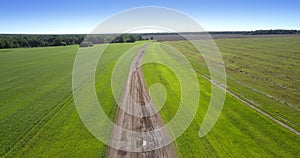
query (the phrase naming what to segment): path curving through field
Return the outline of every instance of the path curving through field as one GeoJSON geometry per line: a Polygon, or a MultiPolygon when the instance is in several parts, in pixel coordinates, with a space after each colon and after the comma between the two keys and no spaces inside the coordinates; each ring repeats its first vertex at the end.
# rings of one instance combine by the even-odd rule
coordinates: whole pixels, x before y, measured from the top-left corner
{"type": "Polygon", "coordinates": [[[136,56],[131,63],[125,88],[124,87],[123,98],[117,115],[116,122],[115,120],[116,125],[126,130],[120,130],[119,128],[114,128],[110,139],[110,143],[119,148],[117,149],[110,147],[107,153],[107,157],[112,158],[129,158],[133,157],[144,158],[173,158],[177,157],[173,144],[170,144],[163,146],[165,142],[170,142],[171,137],[166,129],[155,131],[164,125],[161,117],[157,111],[147,90],[145,86],[145,82],[143,76],[141,64],[142,62],[142,58],[145,52],[146,44],[139,51],[136,56]],[[140,133],[134,137],[133,137],[125,131],[131,131],[140,133]]]}

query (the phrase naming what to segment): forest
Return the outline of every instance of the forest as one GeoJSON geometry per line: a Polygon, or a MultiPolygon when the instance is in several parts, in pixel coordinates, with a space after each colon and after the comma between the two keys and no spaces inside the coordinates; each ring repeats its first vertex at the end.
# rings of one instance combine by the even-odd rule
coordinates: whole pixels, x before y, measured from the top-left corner
{"type": "MultiPolygon", "coordinates": [[[[75,45],[79,45],[84,47],[87,46],[93,46],[93,44],[110,43],[129,43],[141,40],[153,39],[153,35],[161,35],[159,36],[168,35],[178,35],[178,33],[171,33],[167,32],[165,33],[155,33],[133,34],[88,34],[90,35],[82,34],[58,35],[46,35],[38,34],[40,35],[28,34],[0,34],[0,48],[5,48],[38,47],[58,46],[75,45]]],[[[270,30],[266,30],[244,31],[228,31],[212,32],[208,32],[209,34],[214,35],[230,34],[253,35],[259,35],[282,34],[300,34],[300,30],[292,30],[272,29],[270,30]]],[[[183,32],[179,34],[202,34],[205,32],[183,32]]]]}
{"type": "Polygon", "coordinates": [[[87,42],[91,44],[110,43],[119,43],[128,42],[126,43],[134,42],[138,40],[142,40],[142,36],[135,34],[96,34],[88,35],[82,34],[60,35],[39,35],[17,34],[1,34],[0,37],[0,48],[6,48],[37,47],[59,46],[74,45],[78,45],[84,41],[87,42]]]}

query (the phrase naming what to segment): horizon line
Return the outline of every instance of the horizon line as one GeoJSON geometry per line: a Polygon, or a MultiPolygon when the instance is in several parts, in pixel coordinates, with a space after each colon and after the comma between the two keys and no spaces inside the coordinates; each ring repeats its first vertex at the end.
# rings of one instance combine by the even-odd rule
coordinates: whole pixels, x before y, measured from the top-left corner
{"type": "MultiPolygon", "coordinates": [[[[174,32],[166,32],[168,31],[160,32],[149,32],[125,33],[116,33],[118,32],[112,33],[98,33],[103,35],[108,34],[152,34],[169,33],[203,33],[223,33],[230,32],[234,33],[251,32],[263,30],[277,30],[294,31],[299,31],[300,33],[300,30],[296,29],[259,29],[255,30],[250,30],[236,31],[232,30],[224,31],[194,31],[174,32]]],[[[0,33],[0,35],[84,35],[93,34],[91,33],[29,33],[23,32],[19,33],[3,32],[5,33],[0,33]]]]}

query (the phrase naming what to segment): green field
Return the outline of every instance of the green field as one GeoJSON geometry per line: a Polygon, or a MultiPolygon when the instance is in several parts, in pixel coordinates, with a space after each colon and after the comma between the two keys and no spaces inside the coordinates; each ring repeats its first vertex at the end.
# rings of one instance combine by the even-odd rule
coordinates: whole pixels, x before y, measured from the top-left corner
{"type": "MultiPolygon", "coordinates": [[[[81,121],[75,107],[72,94],[72,68],[78,48],[78,46],[72,46],[70,47],[59,47],[6,49],[0,50],[1,70],[1,100],[0,131],[1,135],[0,146],[1,146],[0,155],[6,157],[41,157],[39,156],[48,157],[93,157],[97,156],[101,157],[105,156],[105,146],[90,134],[81,121]]],[[[134,44],[114,44],[108,47],[100,62],[96,77],[98,81],[96,87],[104,110],[112,120],[117,110],[117,106],[112,98],[111,90],[107,87],[110,83],[111,74],[114,64],[123,53],[132,47],[142,43],[134,44]]],[[[89,49],[97,50],[102,47],[100,44],[89,49]]]]}
{"type": "MultiPolygon", "coordinates": [[[[300,79],[300,36],[292,36],[290,37],[275,37],[253,38],[244,38],[240,39],[236,38],[220,39],[215,40],[216,43],[223,57],[225,63],[227,74],[227,83],[228,89],[244,99],[249,101],[255,106],[270,114],[275,118],[300,131],[300,92],[300,79]]],[[[199,65],[198,73],[208,75],[208,72],[205,63],[199,54],[195,53],[196,51],[192,45],[185,41],[180,41],[178,42],[166,42],[166,44],[170,45],[185,54],[190,56],[191,61],[199,61],[201,62],[194,65],[199,65]]]]}
{"type": "MultiPolygon", "coordinates": [[[[203,78],[199,72],[200,95],[201,93],[199,105],[200,106],[194,121],[185,133],[175,142],[178,153],[181,157],[195,157],[200,156],[219,157],[296,157],[299,152],[299,137],[265,117],[259,114],[255,111],[242,104],[231,96],[227,95],[224,107],[221,115],[217,123],[211,132],[206,137],[199,139],[196,131],[199,130],[201,123],[208,107],[210,96],[210,82],[203,78]]],[[[180,98],[180,86],[174,73],[170,70],[167,67],[155,64],[145,65],[143,69],[147,83],[150,85],[157,82],[165,85],[169,94],[165,105],[161,112],[163,119],[167,122],[172,119],[176,112],[180,98]],[[171,81],[172,86],[169,85],[171,81]]],[[[158,60],[176,61],[171,60],[172,51],[162,44],[156,43],[147,48],[147,55],[158,60]]],[[[190,53],[186,52],[185,54],[194,66],[194,69],[200,71],[204,68],[199,65],[197,60],[193,60],[197,53],[190,53]]],[[[179,48],[181,42],[167,42],[178,46],[179,48]]]]}
{"type": "MultiPolygon", "coordinates": [[[[68,46],[64,47],[25,48],[11,49],[0,49],[0,72],[1,76],[0,85],[0,136],[0,157],[105,157],[107,147],[88,132],[78,116],[73,100],[72,91],[72,69],[78,46],[68,46]]],[[[204,61],[191,45],[184,41],[163,42],[180,50],[190,61],[197,73],[200,86],[200,105],[195,118],[191,125],[183,135],[174,142],[179,157],[297,157],[300,152],[300,137],[253,110],[231,96],[227,95],[222,113],[217,123],[210,133],[203,138],[198,138],[198,131],[210,100],[210,92],[211,84],[201,76],[208,73],[204,61]]],[[[216,42],[222,53],[226,66],[229,90],[256,103],[255,105],[280,120],[299,131],[299,88],[299,63],[300,37],[295,37],[267,38],[218,39],[216,42]]],[[[112,70],[119,57],[130,48],[144,44],[142,42],[135,43],[113,44],[106,49],[98,65],[96,76],[96,91],[102,106],[107,115],[113,120],[116,114],[117,106],[113,98],[110,86],[112,70]]],[[[148,86],[158,82],[164,84],[168,94],[166,102],[160,113],[165,122],[170,122],[177,110],[180,97],[179,83],[172,71],[162,65],[152,64],[143,65],[143,71],[148,86]]],[[[146,50],[146,57],[156,58],[158,60],[164,60],[170,58],[171,51],[158,42],[153,42],[146,50]]],[[[103,45],[96,45],[88,49],[96,52],[103,45]]]]}

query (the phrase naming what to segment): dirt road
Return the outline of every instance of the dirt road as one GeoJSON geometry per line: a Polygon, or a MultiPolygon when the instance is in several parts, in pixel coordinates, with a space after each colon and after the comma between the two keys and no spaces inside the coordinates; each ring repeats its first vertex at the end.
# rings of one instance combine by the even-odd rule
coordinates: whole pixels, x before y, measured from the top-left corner
{"type": "Polygon", "coordinates": [[[143,75],[141,68],[142,58],[144,54],[144,50],[147,45],[144,45],[139,51],[137,55],[134,59],[131,64],[125,89],[124,90],[123,98],[119,109],[115,123],[120,127],[127,130],[139,133],[133,137],[125,131],[117,128],[113,129],[112,135],[110,140],[112,145],[118,147],[118,149],[110,147],[107,153],[107,157],[112,158],[120,158],[118,157],[126,158],[133,157],[146,158],[167,158],[165,157],[172,158],[177,157],[173,144],[171,144],[161,147],[165,142],[170,142],[170,136],[167,130],[161,130],[157,132],[157,130],[164,125],[162,119],[157,111],[145,86],[143,75]],[[150,131],[156,131],[156,132],[151,133],[150,131]]]}

